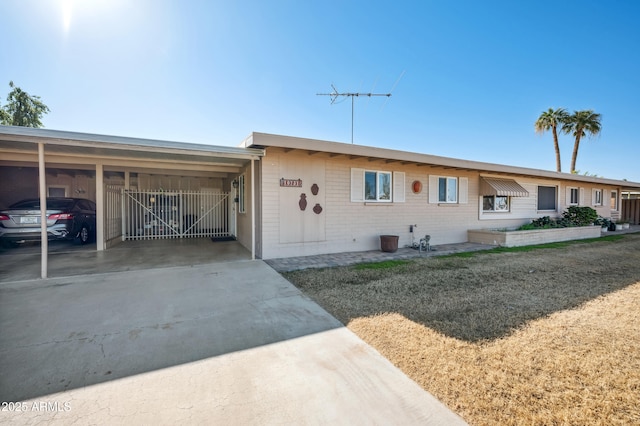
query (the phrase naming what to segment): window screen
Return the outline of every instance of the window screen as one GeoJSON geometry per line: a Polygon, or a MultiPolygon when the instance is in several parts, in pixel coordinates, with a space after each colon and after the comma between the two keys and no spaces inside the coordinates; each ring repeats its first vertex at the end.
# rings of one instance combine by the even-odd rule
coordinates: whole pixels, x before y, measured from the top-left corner
{"type": "Polygon", "coordinates": [[[556,187],[540,186],[538,188],[538,210],[556,210],[556,187]]]}

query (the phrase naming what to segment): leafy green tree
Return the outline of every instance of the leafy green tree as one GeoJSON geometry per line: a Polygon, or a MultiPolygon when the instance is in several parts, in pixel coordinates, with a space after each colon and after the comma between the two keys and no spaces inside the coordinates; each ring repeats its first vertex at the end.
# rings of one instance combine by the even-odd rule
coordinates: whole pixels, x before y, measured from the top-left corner
{"type": "Polygon", "coordinates": [[[11,89],[7,97],[7,104],[0,108],[0,123],[4,125],[8,125],[39,128],[43,126],[41,119],[43,115],[49,112],[49,108],[41,101],[39,96],[33,96],[22,90],[18,87],[14,85],[13,81],[9,81],[9,85],[11,89]]]}
{"type": "Polygon", "coordinates": [[[550,129],[552,132],[556,157],[556,167],[558,172],[561,172],[561,164],[560,151],[558,139],[557,129],[565,124],[569,120],[569,115],[564,108],[559,108],[555,109],[549,108],[549,110],[543,112],[535,123],[534,127],[536,132],[541,134],[550,129]]]}
{"type": "Polygon", "coordinates": [[[601,114],[596,113],[592,110],[583,110],[581,111],[576,111],[570,116],[568,121],[562,126],[562,131],[566,133],[572,133],[575,139],[571,163],[571,172],[575,171],[576,162],[581,138],[587,135],[594,136],[600,133],[601,129],[601,114]]]}

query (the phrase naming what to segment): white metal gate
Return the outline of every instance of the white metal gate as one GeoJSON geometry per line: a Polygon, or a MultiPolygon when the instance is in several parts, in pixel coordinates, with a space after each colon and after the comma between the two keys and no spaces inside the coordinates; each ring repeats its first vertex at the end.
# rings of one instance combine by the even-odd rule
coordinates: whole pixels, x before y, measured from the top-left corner
{"type": "Polygon", "coordinates": [[[123,187],[116,185],[105,185],[104,194],[105,201],[104,220],[104,233],[105,241],[110,241],[122,236],[124,231],[122,225],[124,223],[122,214],[123,210],[122,206],[123,202],[123,197],[122,195],[123,187]]]}
{"type": "Polygon", "coordinates": [[[125,240],[138,240],[205,237],[230,237],[229,193],[209,190],[195,191],[142,191],[122,190],[122,200],[123,234],[125,240]]]}

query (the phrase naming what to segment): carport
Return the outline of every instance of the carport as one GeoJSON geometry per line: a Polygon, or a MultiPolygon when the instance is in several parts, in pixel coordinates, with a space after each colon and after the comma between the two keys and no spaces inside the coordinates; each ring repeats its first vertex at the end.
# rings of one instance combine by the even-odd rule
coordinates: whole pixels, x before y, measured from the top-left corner
{"type": "MultiPolygon", "coordinates": [[[[256,237],[256,163],[264,154],[263,150],[222,146],[206,145],[8,126],[0,126],[0,165],[5,171],[4,179],[13,183],[0,190],[0,201],[5,205],[23,198],[39,196],[42,205],[46,205],[46,197],[56,194],[94,199],[97,205],[96,250],[102,251],[113,245],[128,239],[175,239],[205,237],[226,237],[235,239],[251,252],[251,257],[255,259],[256,237]],[[28,171],[35,177],[29,187],[21,184],[22,178],[10,174],[28,171]]],[[[44,237],[41,246],[41,278],[47,278],[48,243],[44,237]]],[[[46,236],[45,209],[42,209],[42,233],[46,236]]]]}

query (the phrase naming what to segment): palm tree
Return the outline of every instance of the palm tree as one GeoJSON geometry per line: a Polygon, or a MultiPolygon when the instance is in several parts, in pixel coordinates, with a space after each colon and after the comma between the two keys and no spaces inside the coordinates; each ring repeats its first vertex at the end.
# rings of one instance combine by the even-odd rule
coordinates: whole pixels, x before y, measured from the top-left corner
{"type": "Polygon", "coordinates": [[[601,114],[596,113],[592,110],[584,110],[580,111],[576,111],[570,116],[568,121],[562,126],[562,131],[566,133],[572,133],[575,139],[571,163],[571,170],[572,174],[575,170],[578,151],[581,138],[587,135],[594,136],[600,133],[601,129],[601,114]]]}
{"type": "Polygon", "coordinates": [[[557,130],[558,126],[564,126],[569,119],[569,115],[564,108],[559,108],[555,110],[549,107],[549,110],[542,113],[534,125],[536,133],[543,133],[551,128],[552,131],[556,156],[556,163],[557,171],[561,173],[561,167],[560,150],[559,148],[557,130]]]}

